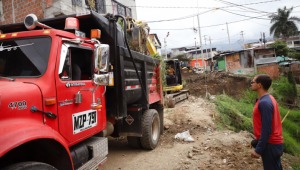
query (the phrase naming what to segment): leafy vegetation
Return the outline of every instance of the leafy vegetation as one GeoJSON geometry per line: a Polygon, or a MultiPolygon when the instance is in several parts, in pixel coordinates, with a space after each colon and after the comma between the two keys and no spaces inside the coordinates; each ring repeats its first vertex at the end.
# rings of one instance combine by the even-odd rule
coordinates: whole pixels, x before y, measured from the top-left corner
{"type": "Polygon", "coordinates": [[[287,77],[282,76],[278,79],[273,82],[272,88],[271,92],[278,102],[282,104],[292,104],[296,101],[297,95],[297,90],[295,81],[291,72],[289,72],[287,77]]]}
{"type": "Polygon", "coordinates": [[[275,52],[277,56],[287,56],[289,51],[289,47],[288,49],[287,44],[286,42],[277,40],[276,42],[275,40],[275,43],[268,46],[275,49],[275,52]]]}
{"type": "Polygon", "coordinates": [[[152,55],[152,57],[160,60],[160,75],[162,76],[161,79],[162,77],[163,86],[166,86],[166,77],[165,79],[166,73],[166,65],[163,59],[163,57],[158,54],[154,54],[156,55],[152,55]]]}
{"type": "Polygon", "coordinates": [[[297,26],[295,22],[299,22],[300,20],[300,18],[292,16],[289,15],[293,12],[293,8],[287,8],[285,7],[282,9],[279,8],[277,11],[277,14],[273,14],[270,16],[272,25],[270,28],[270,34],[274,34],[274,37],[281,37],[286,38],[293,35],[297,35],[298,34],[298,30],[297,26]]]}
{"type": "Polygon", "coordinates": [[[288,57],[293,58],[299,60],[300,60],[300,51],[295,49],[291,49],[293,48],[289,49],[288,53],[288,57]]]}

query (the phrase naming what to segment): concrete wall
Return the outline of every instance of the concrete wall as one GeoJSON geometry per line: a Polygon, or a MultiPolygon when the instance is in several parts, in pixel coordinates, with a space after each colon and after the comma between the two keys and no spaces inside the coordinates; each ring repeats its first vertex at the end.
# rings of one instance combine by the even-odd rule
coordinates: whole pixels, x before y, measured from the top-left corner
{"type": "Polygon", "coordinates": [[[85,0],[81,0],[77,1],[79,4],[72,4],[72,0],[53,0],[52,4],[45,9],[45,13],[44,18],[51,18],[62,15],[78,14],[82,13],[86,13],[89,11],[85,3],[85,0]],[[82,5],[80,7],[79,3],[80,4],[82,5]]]}

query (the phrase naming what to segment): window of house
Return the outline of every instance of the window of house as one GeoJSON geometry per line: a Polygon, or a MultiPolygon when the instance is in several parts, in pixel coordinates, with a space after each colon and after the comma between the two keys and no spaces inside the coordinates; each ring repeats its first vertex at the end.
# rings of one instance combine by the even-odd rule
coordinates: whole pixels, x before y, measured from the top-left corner
{"type": "Polygon", "coordinates": [[[82,7],[82,0],[72,0],[72,5],[73,5],[77,6],[82,7]]]}
{"type": "Polygon", "coordinates": [[[96,10],[98,13],[105,14],[106,13],[105,0],[96,0],[95,3],[96,10]]]}
{"type": "Polygon", "coordinates": [[[85,49],[79,48],[72,47],[68,48],[67,54],[65,59],[62,72],[59,75],[60,79],[65,81],[74,80],[74,81],[79,80],[91,80],[92,78],[92,58],[93,54],[92,50],[85,49]]]}
{"type": "Polygon", "coordinates": [[[131,8],[127,7],[124,5],[114,0],[112,0],[113,15],[114,14],[122,15],[124,16],[128,16],[132,17],[132,15],[131,8]]]}

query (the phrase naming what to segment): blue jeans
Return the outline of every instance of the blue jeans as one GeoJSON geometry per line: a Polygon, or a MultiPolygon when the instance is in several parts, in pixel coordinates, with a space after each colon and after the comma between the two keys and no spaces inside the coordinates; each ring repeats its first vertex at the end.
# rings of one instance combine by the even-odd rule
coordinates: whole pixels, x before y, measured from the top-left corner
{"type": "Polygon", "coordinates": [[[281,160],[280,157],[282,156],[283,152],[283,144],[268,144],[267,143],[266,148],[263,152],[261,156],[262,156],[262,158],[264,170],[282,170],[281,160]]]}

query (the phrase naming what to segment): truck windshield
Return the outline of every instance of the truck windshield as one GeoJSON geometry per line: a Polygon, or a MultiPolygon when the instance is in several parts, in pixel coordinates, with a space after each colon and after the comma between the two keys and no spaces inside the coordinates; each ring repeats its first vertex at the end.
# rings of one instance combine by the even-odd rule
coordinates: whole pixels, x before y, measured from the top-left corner
{"type": "Polygon", "coordinates": [[[40,76],[45,73],[48,63],[49,56],[51,44],[51,37],[39,37],[37,38],[28,38],[18,39],[0,40],[0,76],[9,77],[35,77],[40,76]]]}

